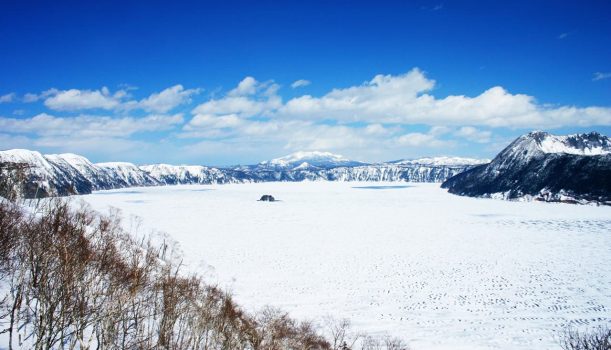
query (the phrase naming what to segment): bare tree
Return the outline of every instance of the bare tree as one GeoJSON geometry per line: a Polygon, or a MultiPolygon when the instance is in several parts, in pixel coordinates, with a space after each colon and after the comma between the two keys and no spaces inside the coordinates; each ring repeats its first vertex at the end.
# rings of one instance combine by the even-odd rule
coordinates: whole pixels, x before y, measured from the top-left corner
{"type": "Polygon", "coordinates": [[[560,342],[562,349],[567,350],[607,350],[611,349],[611,328],[607,328],[600,326],[600,327],[587,331],[580,331],[574,328],[569,328],[565,330],[561,337],[560,342]]]}
{"type": "MultiPolygon", "coordinates": [[[[297,321],[277,308],[266,308],[255,314],[247,313],[236,304],[229,293],[208,284],[198,275],[188,276],[183,273],[180,249],[166,237],[162,245],[153,244],[150,238],[137,240],[122,228],[118,212],[104,217],[85,207],[76,208],[66,200],[49,200],[32,212],[10,201],[0,201],[0,282],[5,286],[0,297],[0,332],[8,334],[9,348],[56,349],[181,349],[224,350],[232,349],[259,350],[345,350],[354,348],[361,335],[350,330],[350,321],[327,318],[326,331],[329,335],[328,340],[323,337],[314,323],[297,321]]],[[[387,349],[398,350],[406,348],[397,339],[385,343],[387,349]]]]}

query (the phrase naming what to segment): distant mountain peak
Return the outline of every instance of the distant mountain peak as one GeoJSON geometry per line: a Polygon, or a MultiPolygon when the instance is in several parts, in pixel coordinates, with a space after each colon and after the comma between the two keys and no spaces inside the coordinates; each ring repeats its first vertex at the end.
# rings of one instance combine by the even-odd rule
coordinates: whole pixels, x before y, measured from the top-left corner
{"type": "Polygon", "coordinates": [[[441,185],[452,193],[473,196],[485,196],[511,199],[526,198],[549,201],[560,201],[586,203],[592,202],[606,204],[611,204],[611,143],[608,137],[595,132],[562,136],[554,135],[540,131],[534,131],[519,137],[495,157],[489,164],[473,168],[448,179],[441,185]]]}
{"type": "Polygon", "coordinates": [[[545,154],[569,154],[587,156],[605,155],[611,153],[611,141],[608,137],[596,132],[585,133],[568,135],[564,136],[556,135],[541,131],[534,131],[520,137],[509,146],[507,150],[524,151],[530,151],[531,155],[537,152],[541,152],[545,154]]]}
{"type": "Polygon", "coordinates": [[[544,153],[563,153],[589,156],[594,155],[601,155],[611,153],[611,142],[608,137],[602,135],[596,132],[589,133],[577,134],[563,136],[559,136],[545,133],[541,133],[536,136],[541,137],[538,142],[541,149],[544,153]]]}
{"type": "Polygon", "coordinates": [[[351,160],[341,155],[323,151],[298,151],[288,155],[259,163],[258,165],[285,168],[292,168],[308,166],[325,168],[343,166],[353,166],[366,164],[361,162],[351,160]]]}
{"type": "MultiPolygon", "coordinates": [[[[0,163],[26,163],[27,179],[21,189],[18,185],[15,189],[28,198],[92,193],[90,191],[139,186],[150,186],[180,184],[214,184],[255,182],[321,180],[332,181],[393,181],[440,182],[473,166],[459,160],[460,165],[444,165],[455,158],[427,158],[400,165],[386,162],[371,164],[354,161],[333,153],[316,151],[310,152],[297,152],[290,155],[255,165],[240,166],[235,168],[219,168],[196,165],[183,165],[155,164],[139,166],[125,162],[92,163],[84,157],[73,154],[63,154],[43,155],[38,152],[25,150],[0,151],[0,163]]],[[[14,176],[9,172],[0,172],[0,176],[14,176]]]]}

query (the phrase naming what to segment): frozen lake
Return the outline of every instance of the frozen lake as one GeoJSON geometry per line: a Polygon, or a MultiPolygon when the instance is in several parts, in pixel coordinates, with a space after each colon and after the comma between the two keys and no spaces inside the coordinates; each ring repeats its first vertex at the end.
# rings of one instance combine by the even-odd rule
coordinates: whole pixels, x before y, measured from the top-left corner
{"type": "Polygon", "coordinates": [[[349,318],[356,329],[373,333],[384,332],[404,338],[415,349],[560,349],[553,336],[567,324],[585,327],[611,323],[611,207],[581,206],[533,202],[529,203],[459,197],[448,194],[436,184],[303,182],[137,188],[100,192],[81,197],[99,211],[108,212],[108,206],[121,208],[127,226],[135,215],[142,220],[141,233],[153,229],[166,232],[181,245],[189,269],[198,271],[209,280],[233,291],[238,302],[252,310],[267,304],[286,309],[293,317],[319,320],[326,315],[349,318]],[[264,194],[271,194],[282,201],[273,203],[256,201],[264,194]]]}

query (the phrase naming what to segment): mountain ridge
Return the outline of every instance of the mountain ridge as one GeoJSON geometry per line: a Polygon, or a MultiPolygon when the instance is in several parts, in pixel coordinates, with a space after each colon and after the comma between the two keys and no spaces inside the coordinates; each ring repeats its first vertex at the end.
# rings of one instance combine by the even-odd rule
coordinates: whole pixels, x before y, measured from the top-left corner
{"type": "MultiPolygon", "coordinates": [[[[27,185],[23,195],[27,197],[41,197],[91,193],[91,191],[140,186],[152,186],[186,184],[218,184],[251,182],[320,180],[331,181],[394,181],[439,182],[484,161],[464,158],[466,164],[460,164],[455,161],[443,165],[443,161],[433,162],[428,161],[397,164],[387,162],[371,164],[350,160],[344,157],[327,152],[299,152],[283,157],[251,165],[224,168],[199,165],[184,165],[154,164],[138,166],[132,163],[118,162],[92,163],[85,157],[71,153],[43,155],[39,152],[20,149],[16,150],[0,151],[0,164],[4,162],[23,163],[27,165],[27,185]]],[[[10,176],[9,172],[2,172],[0,176],[10,176]]]]}
{"type": "Polygon", "coordinates": [[[607,137],[595,132],[562,136],[552,135],[546,132],[536,131],[519,137],[503,150],[488,164],[480,165],[448,179],[441,185],[451,193],[465,196],[498,198],[516,200],[531,200],[554,201],[577,203],[588,203],[611,204],[611,140],[607,137]]]}

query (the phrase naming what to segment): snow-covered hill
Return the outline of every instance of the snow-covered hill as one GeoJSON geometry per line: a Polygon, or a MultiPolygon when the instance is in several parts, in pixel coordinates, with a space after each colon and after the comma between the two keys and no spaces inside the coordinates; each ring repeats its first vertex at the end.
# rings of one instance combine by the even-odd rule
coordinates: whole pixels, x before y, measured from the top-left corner
{"type": "MultiPolygon", "coordinates": [[[[28,197],[38,197],[90,193],[92,190],[92,184],[74,167],[67,161],[58,155],[51,155],[47,157],[38,152],[21,149],[0,152],[0,163],[14,163],[24,165],[23,174],[26,179],[26,182],[21,190],[22,194],[28,197]]],[[[0,176],[13,176],[16,175],[9,171],[1,171],[0,176]]]]}
{"type": "Polygon", "coordinates": [[[323,168],[327,169],[344,166],[352,166],[365,165],[366,163],[361,162],[348,159],[340,155],[328,152],[312,151],[307,152],[303,151],[300,151],[278,158],[267,161],[264,161],[258,164],[259,167],[266,167],[280,169],[292,169],[323,168]]]}
{"type": "Polygon", "coordinates": [[[491,197],[509,199],[532,199],[549,201],[592,202],[611,204],[611,142],[609,138],[598,133],[578,134],[566,136],[558,136],[538,131],[519,137],[493,159],[489,164],[481,165],[447,180],[442,186],[448,188],[449,192],[461,195],[491,197]]]}
{"type": "Polygon", "coordinates": [[[154,179],[161,184],[167,185],[184,184],[200,184],[223,183],[241,182],[228,174],[227,172],[217,168],[195,165],[182,165],[155,164],[142,166],[139,168],[154,179]]]}
{"type": "MultiPolygon", "coordinates": [[[[73,154],[61,154],[43,155],[38,152],[26,150],[0,151],[0,163],[17,163],[27,165],[23,171],[26,179],[22,192],[28,197],[61,196],[75,194],[85,194],[95,190],[99,190],[139,186],[149,186],[183,184],[216,184],[254,182],[319,180],[332,181],[388,181],[441,182],[448,178],[485,161],[463,158],[449,158],[445,157],[371,164],[350,160],[341,156],[326,152],[297,152],[287,156],[251,165],[228,168],[219,168],[194,165],[179,165],[157,164],[140,166],[123,162],[101,163],[94,164],[84,157],[73,154]]],[[[14,172],[4,171],[0,176],[15,176],[14,172]]]]}

